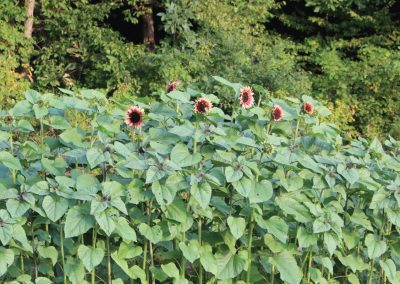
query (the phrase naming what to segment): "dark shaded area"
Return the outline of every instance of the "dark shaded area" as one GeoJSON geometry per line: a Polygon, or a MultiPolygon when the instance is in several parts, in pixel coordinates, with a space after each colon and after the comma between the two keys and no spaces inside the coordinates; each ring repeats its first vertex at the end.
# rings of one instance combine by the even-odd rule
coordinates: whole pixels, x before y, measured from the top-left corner
{"type": "MultiPolygon", "coordinates": [[[[142,44],[144,39],[144,34],[143,30],[144,22],[143,17],[138,17],[138,23],[135,24],[126,19],[125,13],[128,11],[134,12],[133,8],[128,6],[124,6],[117,9],[112,10],[108,18],[106,23],[111,27],[111,29],[119,33],[126,41],[131,42],[135,44],[142,44]]],[[[160,7],[156,6],[153,9],[153,15],[155,38],[156,44],[159,44],[161,40],[165,38],[166,34],[163,29],[161,19],[157,14],[163,11],[160,7]]]]}

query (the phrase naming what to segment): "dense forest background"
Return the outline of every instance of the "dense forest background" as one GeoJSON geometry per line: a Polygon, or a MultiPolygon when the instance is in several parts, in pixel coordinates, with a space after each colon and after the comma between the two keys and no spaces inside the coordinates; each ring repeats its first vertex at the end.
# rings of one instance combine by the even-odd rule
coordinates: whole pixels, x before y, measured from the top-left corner
{"type": "Polygon", "coordinates": [[[0,0],[0,83],[1,109],[10,106],[29,88],[56,92],[58,88],[100,88],[116,99],[135,97],[143,98],[156,97],[169,81],[180,79],[185,86],[199,86],[218,95],[229,110],[230,95],[225,88],[211,87],[210,75],[220,75],[231,81],[252,85],[256,92],[276,97],[310,95],[326,103],[333,113],[332,120],[351,136],[382,137],[390,135],[400,139],[400,1],[376,0],[179,0],[172,1],[154,0],[0,0]],[[262,89],[259,85],[267,86],[267,90],[262,89]]]}

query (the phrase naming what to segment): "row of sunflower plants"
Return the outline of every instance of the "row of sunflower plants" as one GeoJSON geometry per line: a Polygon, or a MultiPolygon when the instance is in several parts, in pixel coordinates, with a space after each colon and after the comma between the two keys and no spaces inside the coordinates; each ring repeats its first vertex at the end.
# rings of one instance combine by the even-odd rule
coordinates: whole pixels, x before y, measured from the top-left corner
{"type": "Polygon", "coordinates": [[[127,105],[107,99],[103,94],[93,90],[72,91],[61,89],[60,95],[27,91],[24,99],[8,111],[2,111],[0,141],[0,283],[230,283],[399,283],[400,247],[399,231],[400,219],[400,142],[391,139],[382,143],[378,140],[345,140],[335,125],[321,122],[321,118],[329,115],[329,110],[310,97],[279,99],[269,97],[267,90],[254,93],[251,88],[215,76],[216,83],[229,86],[236,103],[228,115],[218,107],[218,97],[188,88],[184,90],[178,81],[171,83],[157,101],[150,104],[136,100],[127,105]]]}

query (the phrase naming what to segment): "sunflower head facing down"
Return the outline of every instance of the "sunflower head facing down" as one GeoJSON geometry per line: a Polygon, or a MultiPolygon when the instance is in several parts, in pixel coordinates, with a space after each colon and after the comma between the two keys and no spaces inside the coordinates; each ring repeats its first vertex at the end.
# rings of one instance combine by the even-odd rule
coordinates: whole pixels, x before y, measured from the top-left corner
{"type": "Polygon", "coordinates": [[[125,124],[133,128],[141,128],[143,124],[144,118],[144,110],[139,107],[135,106],[131,106],[127,111],[126,113],[125,124]]]}
{"type": "Polygon", "coordinates": [[[167,93],[171,92],[178,88],[181,82],[178,80],[171,82],[167,87],[167,93]]]}

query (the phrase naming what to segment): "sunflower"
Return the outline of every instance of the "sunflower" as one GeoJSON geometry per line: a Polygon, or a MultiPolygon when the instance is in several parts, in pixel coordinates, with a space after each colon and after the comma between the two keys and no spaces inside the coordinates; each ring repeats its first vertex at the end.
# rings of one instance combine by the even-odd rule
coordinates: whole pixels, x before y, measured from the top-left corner
{"type": "Polygon", "coordinates": [[[240,103],[243,108],[247,109],[253,106],[254,102],[254,98],[253,96],[254,94],[251,88],[252,87],[247,86],[240,89],[240,103]]]}
{"type": "Polygon", "coordinates": [[[312,115],[314,111],[314,107],[312,103],[308,102],[305,102],[303,105],[303,111],[308,114],[311,115],[312,115]]]}
{"type": "Polygon", "coordinates": [[[135,106],[131,106],[127,111],[126,113],[125,124],[133,128],[141,128],[143,124],[144,116],[144,110],[139,107],[135,106]]]}
{"type": "Polygon", "coordinates": [[[194,107],[194,111],[197,113],[204,115],[212,109],[212,104],[208,99],[204,98],[199,98],[195,103],[194,107]]]}
{"type": "Polygon", "coordinates": [[[174,91],[177,87],[178,88],[181,82],[178,80],[171,82],[167,87],[167,93],[174,91]]]}
{"type": "Polygon", "coordinates": [[[281,106],[277,105],[275,105],[272,110],[272,114],[271,112],[272,117],[274,120],[275,121],[280,121],[282,119],[283,115],[283,110],[281,106]]]}

